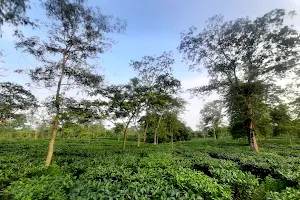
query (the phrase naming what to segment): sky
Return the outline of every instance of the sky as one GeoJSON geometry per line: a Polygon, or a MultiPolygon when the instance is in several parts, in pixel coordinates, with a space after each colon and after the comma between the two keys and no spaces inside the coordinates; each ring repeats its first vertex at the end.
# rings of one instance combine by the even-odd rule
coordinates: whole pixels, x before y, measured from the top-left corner
{"type": "MultiPolygon", "coordinates": [[[[266,13],[276,8],[283,8],[289,11],[294,10],[300,14],[300,0],[195,0],[89,0],[88,4],[92,6],[99,6],[104,14],[112,15],[119,18],[127,21],[127,28],[124,34],[112,35],[112,37],[116,42],[109,51],[101,55],[100,60],[93,61],[99,66],[99,73],[104,74],[108,83],[119,84],[126,83],[131,78],[137,75],[129,66],[130,60],[140,60],[144,56],[159,56],[165,51],[172,51],[175,59],[174,70],[174,76],[181,81],[184,89],[190,88],[208,83],[209,78],[203,69],[202,73],[189,71],[177,49],[180,43],[180,33],[188,30],[189,27],[195,26],[201,30],[205,27],[206,20],[213,15],[220,14],[224,15],[225,20],[231,20],[240,17],[248,16],[253,19],[266,13]]],[[[13,73],[13,69],[24,69],[33,68],[37,63],[31,56],[14,48],[13,28],[5,24],[2,28],[2,38],[0,38],[0,47],[3,51],[4,57],[0,63],[0,68],[9,68],[4,79],[21,84],[30,83],[29,77],[13,73]]],[[[199,113],[204,103],[216,98],[216,95],[206,96],[199,98],[191,98],[190,94],[182,92],[181,96],[187,100],[186,112],[181,114],[181,118],[186,122],[188,126],[195,130],[199,121],[199,113]]],[[[36,19],[44,20],[43,11],[34,0],[32,0],[31,9],[28,14],[32,19],[36,19]]],[[[42,89],[35,87],[30,88],[37,97],[41,99],[53,94],[53,91],[42,89]]],[[[24,28],[25,35],[38,35],[41,37],[46,37],[46,30],[32,30],[28,28],[24,28]]],[[[300,17],[298,16],[293,20],[296,27],[300,26],[300,17]]]]}

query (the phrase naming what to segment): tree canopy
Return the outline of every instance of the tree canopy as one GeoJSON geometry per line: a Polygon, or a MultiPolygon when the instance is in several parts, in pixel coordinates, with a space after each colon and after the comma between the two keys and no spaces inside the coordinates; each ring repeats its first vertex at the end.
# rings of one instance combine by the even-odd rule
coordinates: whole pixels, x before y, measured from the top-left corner
{"type": "MultiPolygon", "coordinates": [[[[30,8],[29,4],[29,0],[0,0],[0,31],[1,31],[1,26],[5,23],[10,23],[14,25],[20,25],[20,24],[24,25],[31,24],[29,25],[33,25],[35,24],[31,21],[29,19],[26,15],[26,11],[30,8]]],[[[1,32],[0,32],[0,36],[1,36],[1,32]]]]}
{"type": "Polygon", "coordinates": [[[199,33],[196,27],[191,27],[187,33],[182,33],[181,42],[178,48],[183,55],[185,60],[190,63],[190,69],[201,70],[202,66],[206,69],[210,78],[209,84],[205,86],[195,87],[191,91],[197,94],[205,94],[215,90],[220,94],[230,96],[226,100],[228,104],[235,105],[231,102],[240,98],[244,106],[235,107],[246,116],[243,120],[248,136],[250,148],[256,151],[258,150],[255,138],[255,128],[253,112],[257,109],[257,102],[261,102],[265,99],[258,98],[268,96],[277,90],[273,89],[276,80],[285,75],[285,72],[292,69],[298,64],[300,57],[299,58],[300,35],[293,27],[285,24],[285,20],[288,15],[284,9],[276,9],[252,20],[248,18],[240,18],[225,22],[222,15],[217,15],[209,19],[206,28],[199,33]]]}
{"type": "Polygon", "coordinates": [[[99,8],[88,7],[83,0],[48,0],[43,3],[49,23],[46,22],[46,27],[48,31],[48,38],[44,40],[37,36],[29,37],[21,36],[20,41],[16,44],[17,48],[22,48],[26,52],[34,56],[42,65],[34,69],[30,69],[29,74],[33,82],[37,84],[41,84],[45,87],[50,88],[56,88],[55,101],[55,114],[53,126],[53,135],[50,143],[48,156],[46,161],[46,165],[50,164],[53,152],[53,147],[57,132],[61,110],[61,103],[62,93],[75,87],[78,89],[95,89],[100,87],[100,83],[103,81],[103,77],[95,72],[94,67],[88,63],[89,59],[94,59],[104,52],[113,43],[106,34],[116,32],[121,32],[125,29],[125,24],[119,20],[113,21],[112,16],[103,15],[99,8]],[[63,92],[63,85],[65,87],[63,92]]]}
{"type": "Polygon", "coordinates": [[[25,87],[9,82],[0,82],[0,94],[1,92],[0,99],[0,125],[4,124],[8,121],[15,119],[23,115],[22,111],[25,111],[31,108],[35,108],[37,105],[37,99],[27,90],[23,88],[25,87]]]}

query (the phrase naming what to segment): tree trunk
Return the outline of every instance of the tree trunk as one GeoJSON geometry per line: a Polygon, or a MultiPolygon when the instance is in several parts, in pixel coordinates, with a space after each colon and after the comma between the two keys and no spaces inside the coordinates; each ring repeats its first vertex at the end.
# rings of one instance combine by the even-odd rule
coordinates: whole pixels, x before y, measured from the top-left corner
{"type": "Polygon", "coordinates": [[[138,147],[140,147],[140,134],[138,130],[138,147]]]}
{"type": "Polygon", "coordinates": [[[163,113],[162,113],[159,119],[158,124],[155,131],[154,139],[154,143],[156,146],[157,142],[157,134],[160,123],[163,115],[163,113]]]}
{"type": "Polygon", "coordinates": [[[125,150],[126,142],[126,138],[128,127],[127,125],[124,132],[123,141],[123,150],[125,150]]]}
{"type": "Polygon", "coordinates": [[[133,118],[133,116],[131,117],[130,118],[127,123],[125,129],[123,139],[123,150],[125,150],[126,142],[126,137],[128,129],[128,127],[132,118],[133,118]]]}
{"type": "Polygon", "coordinates": [[[172,150],[173,148],[173,132],[171,136],[172,150]]]}
{"type": "Polygon", "coordinates": [[[148,122],[146,122],[146,126],[144,130],[144,140],[143,142],[145,145],[146,141],[146,133],[147,135],[148,122]]]}
{"type": "Polygon", "coordinates": [[[3,125],[4,125],[5,121],[5,119],[4,118],[0,118],[0,126],[3,125]]]}
{"type": "Polygon", "coordinates": [[[45,165],[48,166],[50,165],[52,159],[54,148],[55,139],[57,134],[58,123],[59,119],[59,114],[56,114],[53,125],[53,132],[50,143],[49,144],[49,148],[47,157],[45,165]]]}
{"type": "Polygon", "coordinates": [[[214,127],[213,129],[214,139],[217,140],[216,133],[216,131],[214,127]]]}
{"type": "Polygon", "coordinates": [[[248,113],[247,126],[248,126],[247,128],[248,140],[251,152],[252,151],[258,152],[258,147],[255,135],[255,129],[253,121],[253,108],[251,102],[248,102],[248,113]]]}
{"type": "MultiPolygon", "coordinates": [[[[49,144],[49,148],[47,158],[45,164],[47,166],[49,166],[51,162],[53,154],[54,149],[54,145],[57,133],[59,119],[60,107],[60,93],[62,82],[64,75],[64,70],[62,67],[61,74],[61,75],[58,82],[56,94],[55,101],[56,112],[53,124],[53,131],[50,143],[49,144]]],[[[66,55],[64,55],[64,59],[63,63],[64,67],[66,63],[66,55]]]]}
{"type": "Polygon", "coordinates": [[[171,138],[172,150],[173,148],[173,133],[171,129],[171,124],[170,122],[169,131],[171,134],[171,138]]]}
{"type": "Polygon", "coordinates": [[[38,134],[38,129],[36,127],[35,132],[35,140],[37,140],[38,134]]]}
{"type": "Polygon", "coordinates": [[[36,128],[34,133],[35,139],[36,141],[38,137],[38,134],[39,122],[36,123],[36,128]]]}

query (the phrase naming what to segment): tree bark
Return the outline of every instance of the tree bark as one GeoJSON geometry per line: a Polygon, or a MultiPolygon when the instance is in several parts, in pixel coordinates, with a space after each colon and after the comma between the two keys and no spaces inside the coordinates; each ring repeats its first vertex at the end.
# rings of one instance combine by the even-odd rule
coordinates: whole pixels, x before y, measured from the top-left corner
{"type": "Polygon", "coordinates": [[[213,129],[214,139],[217,140],[215,126],[213,129]]]}
{"type": "Polygon", "coordinates": [[[171,135],[171,140],[172,148],[173,150],[173,139],[174,141],[173,136],[173,132],[171,135]]]}
{"type": "Polygon", "coordinates": [[[36,123],[36,128],[34,133],[35,139],[36,140],[37,140],[38,134],[39,122],[36,123]]]}
{"type": "Polygon", "coordinates": [[[155,131],[154,140],[154,145],[158,144],[157,143],[157,134],[160,123],[163,115],[163,113],[162,113],[159,119],[158,124],[155,131]]]}
{"type": "Polygon", "coordinates": [[[5,122],[5,118],[0,118],[0,127],[2,124],[3,126],[5,122]]]}
{"type": "Polygon", "coordinates": [[[35,132],[35,140],[37,140],[38,134],[38,129],[36,127],[35,132]]]}
{"type": "Polygon", "coordinates": [[[147,135],[148,122],[146,122],[146,126],[144,130],[144,140],[143,142],[145,145],[146,141],[146,133],[147,135]]]}
{"type": "Polygon", "coordinates": [[[58,123],[59,119],[59,115],[57,114],[55,117],[53,125],[53,132],[50,143],[49,144],[49,148],[47,158],[45,164],[47,166],[49,166],[51,162],[53,154],[54,149],[54,145],[57,133],[58,123]]]}
{"type": "MultiPolygon", "coordinates": [[[[49,144],[49,148],[47,158],[45,164],[47,166],[49,166],[51,162],[53,154],[54,149],[54,145],[57,133],[59,119],[60,107],[60,92],[63,79],[64,75],[64,70],[62,67],[61,74],[61,75],[58,82],[56,94],[55,101],[56,112],[53,124],[53,131],[50,143],[49,144]]],[[[63,64],[64,67],[66,63],[66,55],[64,55],[63,64]]]]}
{"type": "Polygon", "coordinates": [[[138,147],[140,147],[140,134],[138,130],[138,147]]]}
{"type": "Polygon", "coordinates": [[[126,142],[126,138],[128,127],[127,125],[124,132],[123,141],[123,150],[125,150],[126,142]]]}
{"type": "Polygon", "coordinates": [[[255,135],[255,129],[253,121],[253,110],[252,103],[250,102],[248,102],[248,115],[247,124],[248,128],[247,126],[248,142],[249,142],[250,150],[253,151],[258,152],[258,147],[255,135]]]}
{"type": "Polygon", "coordinates": [[[128,129],[129,123],[130,125],[131,119],[132,119],[134,115],[132,115],[129,119],[126,125],[123,138],[123,150],[125,150],[126,144],[126,137],[128,129]]]}
{"type": "Polygon", "coordinates": [[[171,129],[171,124],[170,122],[169,131],[171,134],[171,138],[172,150],[173,148],[173,133],[171,129]]]}

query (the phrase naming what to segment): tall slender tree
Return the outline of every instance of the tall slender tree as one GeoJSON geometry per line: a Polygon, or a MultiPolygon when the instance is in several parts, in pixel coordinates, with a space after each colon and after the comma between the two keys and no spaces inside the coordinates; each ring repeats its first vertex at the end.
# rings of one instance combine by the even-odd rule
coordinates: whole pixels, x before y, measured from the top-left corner
{"type": "Polygon", "coordinates": [[[99,58],[99,54],[104,53],[107,48],[111,46],[112,42],[106,35],[115,32],[122,32],[126,25],[118,19],[115,23],[111,16],[106,16],[101,13],[99,8],[88,7],[84,0],[48,0],[43,3],[49,23],[45,22],[45,27],[48,31],[48,37],[44,40],[38,37],[28,37],[30,38],[21,37],[21,41],[17,43],[17,47],[22,48],[27,52],[34,56],[42,65],[30,70],[29,74],[33,82],[37,84],[42,84],[48,88],[55,88],[55,114],[53,122],[53,134],[49,146],[48,155],[46,161],[46,167],[50,164],[52,158],[54,145],[55,140],[59,123],[62,94],[67,90],[74,88],[79,89],[97,88],[103,79],[103,77],[95,73],[94,67],[89,64],[89,59],[99,58]]]}
{"type": "MultiPolygon", "coordinates": [[[[139,74],[140,79],[142,80],[142,84],[147,86],[149,90],[148,89],[147,95],[148,97],[146,101],[145,108],[146,116],[152,116],[147,114],[150,112],[158,112],[160,116],[155,130],[154,139],[154,144],[158,143],[157,142],[157,134],[160,124],[162,118],[164,113],[168,106],[168,104],[172,104],[172,100],[174,102],[175,99],[172,95],[178,94],[181,86],[180,81],[174,78],[172,74],[172,65],[174,64],[174,60],[171,52],[165,52],[160,56],[146,56],[140,61],[132,61],[131,65],[139,74]]],[[[147,122],[144,127],[144,143],[146,140],[147,122]]]]}
{"type": "Polygon", "coordinates": [[[206,103],[202,109],[201,108],[200,115],[201,115],[200,117],[203,123],[205,128],[212,128],[215,140],[216,138],[217,140],[217,133],[218,129],[224,115],[223,110],[222,112],[223,106],[223,102],[219,100],[214,100],[214,101],[206,103]]]}
{"type": "Polygon", "coordinates": [[[146,102],[146,93],[148,90],[148,88],[140,84],[140,80],[137,78],[132,78],[129,83],[124,85],[110,86],[106,89],[105,96],[109,99],[108,108],[108,116],[111,112],[112,118],[121,119],[121,118],[126,119],[126,122],[123,137],[123,150],[126,146],[126,140],[128,128],[131,122],[135,119],[139,118],[141,112],[146,102]]]}
{"type": "Polygon", "coordinates": [[[154,139],[154,144],[157,144],[158,139],[157,138],[157,134],[160,124],[162,118],[165,112],[172,109],[183,106],[184,102],[181,98],[176,98],[176,96],[179,92],[181,88],[181,83],[180,81],[169,74],[165,74],[157,77],[154,84],[153,88],[150,92],[149,99],[149,104],[151,108],[152,112],[159,113],[160,116],[155,130],[154,139]]]}
{"type": "MultiPolygon", "coordinates": [[[[183,55],[187,62],[190,62],[190,69],[200,70],[203,66],[207,71],[210,77],[210,81],[208,85],[199,87],[195,87],[192,91],[198,94],[203,94],[216,90],[222,95],[229,95],[230,92],[234,91],[240,96],[246,108],[243,112],[245,112],[246,119],[244,119],[246,126],[250,149],[258,152],[258,148],[255,137],[255,128],[253,114],[255,108],[253,100],[257,101],[257,97],[262,93],[266,96],[271,93],[276,91],[271,89],[280,75],[284,75],[286,71],[296,66],[299,60],[299,50],[300,40],[299,33],[291,26],[285,25],[285,20],[288,15],[284,9],[276,9],[252,20],[247,17],[225,22],[224,23],[223,16],[218,15],[211,18],[208,21],[207,27],[198,34],[195,27],[190,28],[188,32],[182,34],[180,46],[178,48],[183,55]]],[[[230,101],[231,97],[226,100],[230,101]]],[[[263,101],[263,99],[258,100],[263,101]]]]}
{"type": "MultiPolygon", "coordinates": [[[[172,55],[172,52],[163,52],[163,54],[159,56],[145,56],[139,61],[131,61],[130,66],[137,72],[138,72],[139,77],[141,80],[141,84],[148,87],[147,97],[144,109],[145,113],[146,111],[146,116],[150,116],[149,113],[153,111],[154,107],[153,108],[154,104],[157,105],[155,100],[159,99],[155,95],[160,94],[156,91],[154,90],[158,88],[157,86],[158,80],[164,77],[168,76],[172,76],[172,66],[174,63],[174,59],[172,55]]],[[[147,126],[147,122],[144,127],[144,143],[146,142],[147,126]]]]}

